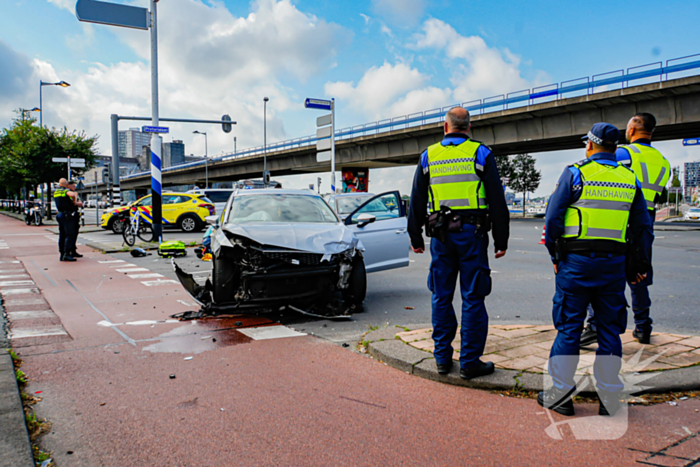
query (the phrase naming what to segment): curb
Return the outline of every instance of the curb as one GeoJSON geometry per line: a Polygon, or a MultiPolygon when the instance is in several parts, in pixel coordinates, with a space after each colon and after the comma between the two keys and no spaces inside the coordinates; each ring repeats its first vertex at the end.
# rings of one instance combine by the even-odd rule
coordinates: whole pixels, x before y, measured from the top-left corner
{"type": "MultiPolygon", "coordinates": [[[[374,358],[388,365],[412,375],[438,382],[477,389],[529,391],[542,391],[545,379],[550,379],[548,375],[503,369],[497,369],[493,374],[469,380],[465,380],[459,377],[459,365],[455,362],[450,373],[446,375],[438,374],[432,353],[415,348],[395,337],[403,328],[385,328],[368,332],[362,340],[367,343],[367,351],[374,358]]],[[[661,393],[696,390],[700,389],[700,367],[692,366],[678,369],[653,372],[657,373],[637,395],[649,393],[661,393]]],[[[406,328],[411,330],[429,327],[431,325],[415,325],[406,328]]],[[[583,390],[580,395],[594,395],[595,392],[583,390]]]]}
{"type": "Polygon", "coordinates": [[[4,308],[0,304],[0,446],[0,467],[35,466],[32,448],[25,420],[25,416],[11,356],[5,348],[10,346],[5,334],[5,325],[4,308]]]}

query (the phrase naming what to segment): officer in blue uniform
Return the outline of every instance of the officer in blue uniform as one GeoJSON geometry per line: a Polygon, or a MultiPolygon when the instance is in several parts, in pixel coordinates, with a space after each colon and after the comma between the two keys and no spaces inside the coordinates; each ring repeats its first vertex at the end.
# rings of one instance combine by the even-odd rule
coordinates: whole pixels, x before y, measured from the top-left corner
{"type": "Polygon", "coordinates": [[[619,164],[614,156],[620,132],[608,123],[596,123],[586,137],[586,159],[565,169],[549,202],[546,217],[545,244],[551,255],[556,276],[556,292],[553,299],[553,320],[558,333],[550,353],[549,368],[554,387],[538,396],[538,404],[565,415],[574,415],[574,406],[570,396],[576,391],[574,377],[579,358],[579,347],[587,306],[592,304],[596,317],[599,344],[594,369],[600,401],[599,415],[612,415],[619,409],[619,393],[624,387],[619,378],[622,350],[620,335],[625,332],[627,320],[627,303],[624,295],[626,278],[633,277],[632,282],[638,282],[650,268],[649,258],[653,234],[644,196],[639,183],[631,170],[619,164]],[[633,254],[635,270],[626,269],[626,258],[629,262],[633,254]],[[636,249],[629,252],[631,243],[636,249]]]}
{"type": "Polygon", "coordinates": [[[432,319],[435,348],[434,352],[438,373],[447,374],[451,371],[453,352],[452,344],[458,325],[452,303],[458,276],[462,297],[460,377],[468,379],[489,374],[494,371],[494,363],[481,361],[488,332],[488,317],[483,299],[491,292],[491,280],[487,253],[489,226],[492,226],[496,259],[505,256],[509,234],[509,215],[494,157],[488,147],[469,138],[470,118],[467,109],[456,107],[448,111],[445,120],[443,140],[422,152],[414,177],[408,223],[408,229],[414,253],[423,253],[425,248],[422,230],[424,224],[431,237],[430,249],[432,258],[427,286],[432,293],[432,319]]]}

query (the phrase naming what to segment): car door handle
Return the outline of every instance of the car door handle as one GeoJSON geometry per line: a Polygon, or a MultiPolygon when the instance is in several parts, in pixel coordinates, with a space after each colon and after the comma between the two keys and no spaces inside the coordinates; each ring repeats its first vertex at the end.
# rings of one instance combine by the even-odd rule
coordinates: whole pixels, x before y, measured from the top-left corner
{"type": "Polygon", "coordinates": [[[407,229],[402,229],[400,230],[396,230],[395,233],[398,234],[405,234],[407,231],[407,229]]]}

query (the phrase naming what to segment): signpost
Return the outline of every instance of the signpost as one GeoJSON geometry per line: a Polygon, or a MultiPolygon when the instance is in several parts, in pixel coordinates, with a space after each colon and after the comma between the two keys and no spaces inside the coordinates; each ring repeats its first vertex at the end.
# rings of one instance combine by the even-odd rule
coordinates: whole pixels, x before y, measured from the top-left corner
{"type": "Polygon", "coordinates": [[[327,100],[307,98],[304,104],[306,108],[325,110],[330,110],[332,113],[317,118],[317,162],[324,162],[331,161],[331,192],[336,193],[335,174],[335,120],[334,99],[327,100]]]}
{"type": "Polygon", "coordinates": [[[84,158],[66,158],[54,157],[51,162],[58,163],[67,163],[67,180],[70,180],[71,176],[71,167],[78,168],[84,168],[86,167],[84,158]]]}

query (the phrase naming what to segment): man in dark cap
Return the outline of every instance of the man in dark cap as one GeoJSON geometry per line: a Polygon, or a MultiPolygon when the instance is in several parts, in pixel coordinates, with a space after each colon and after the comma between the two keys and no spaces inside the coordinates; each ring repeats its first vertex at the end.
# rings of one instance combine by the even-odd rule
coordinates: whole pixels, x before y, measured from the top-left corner
{"type": "Polygon", "coordinates": [[[650,267],[649,261],[653,232],[643,192],[633,171],[617,162],[615,154],[620,134],[616,127],[606,123],[596,123],[585,137],[587,158],[565,169],[548,204],[545,243],[551,255],[556,277],[556,290],[553,300],[553,321],[558,334],[551,350],[548,366],[553,388],[539,394],[537,403],[564,415],[574,415],[574,408],[571,396],[576,390],[574,378],[579,358],[579,348],[587,307],[590,303],[595,312],[599,344],[594,370],[600,403],[599,415],[613,415],[620,408],[619,395],[624,387],[619,378],[622,350],[620,335],[625,332],[627,320],[627,304],[624,293],[627,278],[636,283],[643,279],[650,267]],[[629,242],[636,246],[634,271],[625,268],[629,242]]]}

